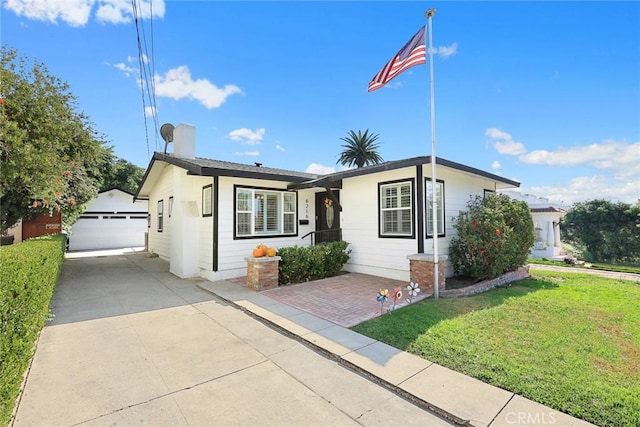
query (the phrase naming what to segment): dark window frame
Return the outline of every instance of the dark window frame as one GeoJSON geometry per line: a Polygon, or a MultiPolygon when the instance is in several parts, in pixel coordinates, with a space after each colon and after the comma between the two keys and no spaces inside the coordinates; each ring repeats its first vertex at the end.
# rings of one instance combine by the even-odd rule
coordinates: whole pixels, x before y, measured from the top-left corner
{"type": "Polygon", "coordinates": [[[384,238],[409,239],[414,239],[416,235],[415,216],[415,178],[405,178],[391,181],[378,182],[377,210],[378,212],[378,238],[384,238]],[[405,183],[410,184],[410,198],[411,204],[410,208],[411,226],[411,234],[401,234],[383,233],[382,192],[383,187],[395,185],[399,186],[405,183]]]}
{"type": "Polygon", "coordinates": [[[209,184],[202,187],[202,217],[209,217],[213,216],[213,184],[209,184]],[[205,202],[205,194],[209,191],[209,202],[207,205],[205,202]]]}
{"type": "MultiPolygon", "coordinates": [[[[280,188],[240,185],[234,185],[234,191],[233,228],[234,232],[233,236],[234,240],[257,239],[262,239],[286,237],[297,237],[299,232],[298,225],[299,212],[298,201],[298,192],[294,190],[289,190],[280,188]],[[255,234],[255,229],[251,230],[251,234],[238,234],[238,198],[239,190],[250,190],[254,196],[256,191],[279,193],[280,197],[279,202],[278,211],[280,223],[278,233],[271,234],[267,233],[259,234],[255,234]],[[293,214],[293,225],[294,231],[291,233],[284,233],[284,216],[285,214],[283,200],[285,193],[294,195],[294,202],[293,204],[295,211],[286,213],[289,215],[293,214]]],[[[249,213],[253,216],[255,212],[252,205],[252,210],[241,212],[249,213]]]]}
{"type": "Polygon", "coordinates": [[[160,199],[159,201],[158,199],[157,210],[157,232],[163,232],[163,226],[164,206],[164,199],[160,199]]]}
{"type": "MultiPolygon", "coordinates": [[[[425,237],[428,239],[432,239],[433,235],[429,233],[429,229],[432,225],[430,220],[431,210],[431,205],[429,201],[428,193],[428,189],[429,185],[432,180],[429,176],[425,180],[424,194],[425,206],[425,237]]],[[[442,233],[438,233],[437,237],[440,238],[446,237],[446,225],[445,186],[445,181],[440,179],[436,179],[436,184],[440,184],[442,187],[441,194],[442,204],[441,202],[442,222],[442,233]]]]}

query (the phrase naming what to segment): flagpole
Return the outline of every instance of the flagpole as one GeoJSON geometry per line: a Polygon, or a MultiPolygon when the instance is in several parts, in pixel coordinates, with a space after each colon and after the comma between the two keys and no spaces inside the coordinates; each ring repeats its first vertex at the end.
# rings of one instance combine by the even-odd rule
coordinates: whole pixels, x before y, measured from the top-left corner
{"type": "Polygon", "coordinates": [[[437,206],[436,189],[437,185],[436,176],[436,155],[435,122],[434,80],[432,33],[432,17],[436,14],[436,9],[428,9],[425,14],[428,20],[429,54],[430,76],[431,134],[431,156],[432,204],[432,228],[433,250],[433,268],[434,298],[439,299],[439,269],[438,246],[437,213],[437,206]]]}

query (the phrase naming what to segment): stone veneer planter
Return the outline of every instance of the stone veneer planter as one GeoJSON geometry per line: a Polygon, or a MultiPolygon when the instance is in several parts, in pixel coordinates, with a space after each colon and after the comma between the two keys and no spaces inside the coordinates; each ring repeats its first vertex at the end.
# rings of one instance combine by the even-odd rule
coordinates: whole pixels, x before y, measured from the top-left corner
{"type": "MultiPolygon", "coordinates": [[[[419,253],[407,256],[410,262],[410,281],[418,284],[425,295],[431,296],[434,292],[433,286],[434,278],[434,259],[432,254],[419,253]]],[[[440,294],[445,288],[445,265],[444,261],[448,260],[448,255],[442,255],[438,257],[438,288],[440,294]]]]}
{"type": "Polygon", "coordinates": [[[246,283],[248,287],[254,290],[259,291],[276,288],[278,287],[279,262],[282,258],[278,256],[272,257],[268,257],[246,257],[247,265],[247,276],[246,283]]]}

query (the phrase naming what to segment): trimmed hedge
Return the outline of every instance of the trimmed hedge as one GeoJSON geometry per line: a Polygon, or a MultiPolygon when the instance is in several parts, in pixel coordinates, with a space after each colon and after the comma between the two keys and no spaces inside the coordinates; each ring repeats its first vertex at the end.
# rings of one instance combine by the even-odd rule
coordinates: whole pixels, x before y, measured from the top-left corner
{"type": "Polygon", "coordinates": [[[338,242],[322,243],[314,246],[306,247],[286,247],[278,249],[278,254],[281,258],[279,265],[279,286],[298,283],[334,276],[339,272],[349,259],[351,250],[347,249],[348,243],[343,241],[338,242]]]}
{"type": "Polygon", "coordinates": [[[31,239],[19,244],[0,247],[0,422],[0,426],[7,425],[10,421],[15,401],[22,383],[24,374],[33,355],[35,342],[49,315],[49,304],[63,264],[66,236],[58,235],[31,239]]]}

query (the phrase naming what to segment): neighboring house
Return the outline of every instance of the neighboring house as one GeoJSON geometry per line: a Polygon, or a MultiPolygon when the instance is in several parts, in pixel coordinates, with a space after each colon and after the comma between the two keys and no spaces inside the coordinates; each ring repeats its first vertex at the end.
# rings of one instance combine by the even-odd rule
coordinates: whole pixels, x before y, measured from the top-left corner
{"type": "Polygon", "coordinates": [[[132,193],[116,188],[112,188],[99,193],[97,198],[88,204],[87,208],[73,225],[69,237],[69,250],[93,250],[118,248],[141,247],[145,246],[145,234],[148,229],[148,205],[146,200],[138,200],[134,201],[132,193]]]}
{"type": "Polygon", "coordinates": [[[530,209],[535,229],[536,239],[533,247],[529,255],[534,258],[546,258],[550,259],[563,260],[567,254],[561,249],[560,226],[560,220],[568,211],[559,205],[550,203],[548,198],[543,198],[528,194],[522,194],[516,191],[511,190],[502,191],[513,199],[527,202],[530,209]]]}
{"type": "MultiPolygon", "coordinates": [[[[278,248],[288,246],[307,246],[321,241],[344,240],[349,242],[352,253],[345,270],[409,281],[409,255],[432,252],[431,199],[432,189],[430,156],[417,157],[319,176],[313,174],[199,158],[195,158],[195,128],[183,124],[176,127],[173,136],[174,154],[154,153],[135,198],[149,201],[150,222],[148,249],[170,262],[170,271],[180,277],[203,276],[211,281],[246,276],[246,260],[255,246],[261,243],[278,248]]],[[[473,196],[520,186],[517,182],[486,172],[443,159],[437,159],[436,194],[438,205],[438,226],[436,231],[440,254],[447,255],[449,242],[454,234],[453,220],[473,196]]],[[[444,261],[447,277],[453,274],[450,265],[444,261]]]]}

